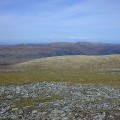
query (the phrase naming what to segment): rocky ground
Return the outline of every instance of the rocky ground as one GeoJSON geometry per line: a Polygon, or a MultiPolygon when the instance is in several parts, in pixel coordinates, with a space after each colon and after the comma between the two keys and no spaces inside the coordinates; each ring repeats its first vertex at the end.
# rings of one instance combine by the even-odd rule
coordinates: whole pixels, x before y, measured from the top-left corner
{"type": "Polygon", "coordinates": [[[118,87],[113,87],[111,86],[87,84],[87,85],[64,83],[47,82],[43,82],[41,83],[32,84],[24,85],[20,85],[0,86],[0,120],[120,120],[120,88],[118,87]]]}

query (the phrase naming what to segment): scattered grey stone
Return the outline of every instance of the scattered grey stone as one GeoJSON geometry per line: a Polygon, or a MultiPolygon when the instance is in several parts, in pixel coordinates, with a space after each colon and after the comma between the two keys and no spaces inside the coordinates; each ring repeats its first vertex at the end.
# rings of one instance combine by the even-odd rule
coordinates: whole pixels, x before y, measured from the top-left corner
{"type": "Polygon", "coordinates": [[[24,85],[20,85],[0,86],[0,96],[4,98],[4,100],[0,102],[0,120],[8,120],[6,119],[14,120],[18,119],[19,120],[105,120],[119,120],[120,116],[120,88],[111,86],[109,85],[105,85],[83,84],[76,84],[68,83],[62,82],[64,83],[47,82],[44,82],[40,83],[24,85]],[[27,100],[37,102],[34,104],[29,106],[25,105],[22,107],[16,107],[16,101],[22,101],[22,100],[27,102],[27,100]]]}

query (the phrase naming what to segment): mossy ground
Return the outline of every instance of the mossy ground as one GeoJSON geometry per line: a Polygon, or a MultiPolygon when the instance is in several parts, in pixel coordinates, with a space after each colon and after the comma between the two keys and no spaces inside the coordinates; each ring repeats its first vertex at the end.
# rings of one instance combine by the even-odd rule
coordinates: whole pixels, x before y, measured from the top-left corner
{"type": "Polygon", "coordinates": [[[24,99],[26,98],[22,98],[19,100],[17,100],[13,102],[17,108],[30,107],[31,107],[38,103],[51,102],[55,100],[59,100],[64,99],[60,96],[55,94],[54,95],[48,96],[43,96],[35,98],[28,98],[24,99]]]}
{"type": "Polygon", "coordinates": [[[32,61],[21,63],[11,66],[12,67],[8,69],[10,70],[5,69],[0,72],[0,84],[6,85],[13,84],[22,84],[39,82],[46,81],[50,82],[51,81],[58,82],[63,82],[82,83],[91,83],[98,84],[102,83],[103,84],[120,85],[120,55],[109,55],[107,56],[69,56],[57,57],[43,58],[32,61]],[[115,70],[116,68],[117,70],[117,71],[115,70]]]}

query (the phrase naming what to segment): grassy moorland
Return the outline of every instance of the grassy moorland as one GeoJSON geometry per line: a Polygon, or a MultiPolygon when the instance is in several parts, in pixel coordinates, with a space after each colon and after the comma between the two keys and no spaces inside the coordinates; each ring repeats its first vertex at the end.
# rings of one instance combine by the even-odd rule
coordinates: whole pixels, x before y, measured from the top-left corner
{"type": "Polygon", "coordinates": [[[63,56],[43,58],[38,59],[26,62],[15,64],[8,67],[0,70],[0,84],[6,84],[4,85],[13,84],[22,84],[34,82],[48,81],[63,82],[83,83],[93,83],[97,84],[104,83],[102,84],[120,85],[120,55],[112,55],[94,56],[76,55],[74,56],[63,56]]]}

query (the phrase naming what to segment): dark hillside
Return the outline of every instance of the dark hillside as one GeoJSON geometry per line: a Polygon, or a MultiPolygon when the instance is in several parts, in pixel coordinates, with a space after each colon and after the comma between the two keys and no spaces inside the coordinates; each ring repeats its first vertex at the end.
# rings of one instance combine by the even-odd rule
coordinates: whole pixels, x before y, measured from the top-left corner
{"type": "Polygon", "coordinates": [[[0,45],[0,67],[3,66],[7,66],[7,65],[16,63],[26,61],[33,59],[44,57],[56,56],[71,55],[101,55],[116,54],[120,54],[120,44],[103,44],[91,43],[85,42],[71,43],[67,43],[63,42],[61,43],[57,43],[39,44],[30,44],[12,45],[0,45]]]}

